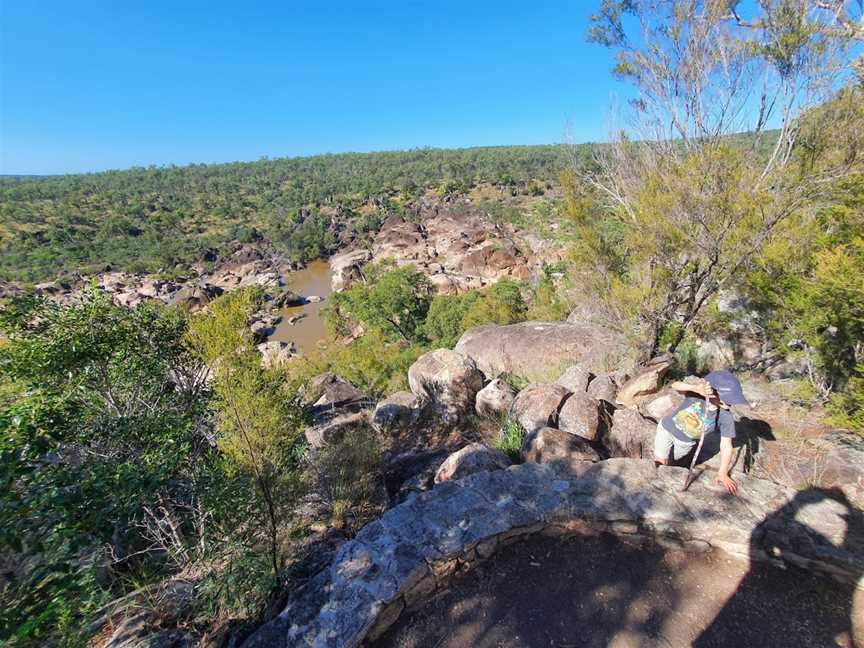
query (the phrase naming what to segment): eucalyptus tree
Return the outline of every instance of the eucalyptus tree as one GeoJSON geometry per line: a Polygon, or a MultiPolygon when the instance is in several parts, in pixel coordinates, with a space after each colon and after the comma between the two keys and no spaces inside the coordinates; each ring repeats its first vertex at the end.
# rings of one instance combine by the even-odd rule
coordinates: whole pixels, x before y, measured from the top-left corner
{"type": "Polygon", "coordinates": [[[609,144],[596,148],[592,165],[572,164],[573,188],[568,203],[582,233],[576,252],[586,282],[598,297],[595,306],[609,321],[629,329],[646,357],[665,345],[674,350],[721,289],[731,288],[783,222],[793,218],[810,218],[825,201],[836,196],[837,183],[858,164],[864,129],[861,88],[856,79],[856,49],[864,33],[860,1],[764,0],[747,4],[728,0],[603,0],[592,18],[588,39],[615,51],[614,74],[631,85],[634,93],[609,144]]]}

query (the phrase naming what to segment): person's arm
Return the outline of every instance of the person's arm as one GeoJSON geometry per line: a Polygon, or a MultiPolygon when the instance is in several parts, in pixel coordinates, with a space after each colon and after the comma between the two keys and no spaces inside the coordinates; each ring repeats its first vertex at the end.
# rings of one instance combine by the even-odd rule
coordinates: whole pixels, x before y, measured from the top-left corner
{"type": "Polygon", "coordinates": [[[737,490],[737,484],[729,477],[729,472],[731,467],[733,452],[733,440],[729,437],[721,437],[720,444],[720,465],[718,474],[716,481],[724,486],[730,494],[736,494],[737,490]]]}
{"type": "Polygon", "coordinates": [[[693,383],[678,381],[672,383],[668,386],[673,390],[682,394],[693,393],[699,394],[706,398],[713,394],[713,390],[710,385],[706,380],[700,380],[699,382],[693,383]]]}

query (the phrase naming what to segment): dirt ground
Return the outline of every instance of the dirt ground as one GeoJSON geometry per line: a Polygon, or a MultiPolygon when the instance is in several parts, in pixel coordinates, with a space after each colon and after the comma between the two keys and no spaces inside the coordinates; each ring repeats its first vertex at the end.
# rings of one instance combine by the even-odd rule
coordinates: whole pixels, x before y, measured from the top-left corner
{"type": "Polygon", "coordinates": [[[698,555],[655,547],[637,547],[610,536],[595,538],[556,539],[537,537],[509,546],[475,570],[454,578],[449,587],[418,612],[403,615],[373,648],[476,648],[595,647],[694,646],[777,647],[864,646],[864,591],[797,570],[757,565],[751,572],[743,562],[718,552],[698,555]]]}

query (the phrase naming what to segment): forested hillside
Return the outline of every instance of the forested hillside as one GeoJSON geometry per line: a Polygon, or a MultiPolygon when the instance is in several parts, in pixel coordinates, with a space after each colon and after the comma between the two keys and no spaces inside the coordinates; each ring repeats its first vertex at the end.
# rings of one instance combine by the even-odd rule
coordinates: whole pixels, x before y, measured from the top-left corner
{"type": "Polygon", "coordinates": [[[154,272],[188,264],[209,247],[219,252],[230,242],[254,240],[263,237],[294,259],[305,260],[331,252],[332,241],[326,235],[333,219],[350,220],[360,206],[371,199],[397,212],[403,211],[429,187],[444,193],[459,191],[480,182],[525,187],[533,180],[554,181],[572,153],[588,158],[588,145],[570,151],[563,146],[547,145],[438,150],[429,149],[363,154],[352,153],[225,164],[151,168],[78,175],[27,179],[9,177],[0,179],[0,279],[25,282],[51,279],[65,271],[98,271],[108,264],[122,270],[154,272]]]}

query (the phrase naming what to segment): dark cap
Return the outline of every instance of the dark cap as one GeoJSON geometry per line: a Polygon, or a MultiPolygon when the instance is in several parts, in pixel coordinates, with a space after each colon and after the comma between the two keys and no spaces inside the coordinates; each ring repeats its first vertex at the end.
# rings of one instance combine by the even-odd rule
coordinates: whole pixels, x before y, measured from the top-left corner
{"type": "Polygon", "coordinates": [[[728,370],[718,370],[708,374],[705,379],[712,387],[720,400],[729,405],[747,405],[749,404],[744,395],[740,381],[728,370]]]}

